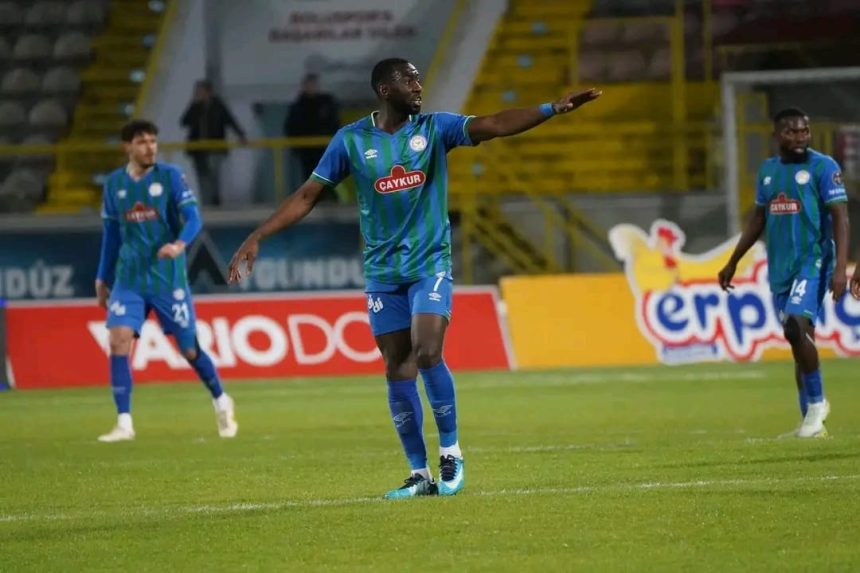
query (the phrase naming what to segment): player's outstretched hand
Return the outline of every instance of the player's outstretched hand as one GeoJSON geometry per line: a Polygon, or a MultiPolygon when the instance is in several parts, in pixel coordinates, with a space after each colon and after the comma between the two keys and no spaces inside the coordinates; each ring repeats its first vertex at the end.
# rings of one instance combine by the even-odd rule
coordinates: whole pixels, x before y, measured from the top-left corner
{"type": "Polygon", "coordinates": [[[850,280],[850,292],[854,298],[860,300],[860,263],[856,267],[850,280]]]}
{"type": "Polygon", "coordinates": [[[602,91],[596,88],[592,88],[588,90],[580,92],[572,92],[568,94],[561,99],[553,103],[554,110],[556,114],[561,114],[570,112],[578,108],[587,103],[596,99],[602,95],[602,91]]]}
{"type": "Polygon", "coordinates": [[[107,310],[107,305],[110,295],[110,291],[108,287],[104,282],[100,280],[96,280],[95,284],[95,288],[97,299],[98,305],[103,308],[107,310]]]}
{"type": "Polygon", "coordinates": [[[736,266],[734,263],[728,262],[718,274],[718,281],[721,287],[725,292],[734,288],[731,282],[736,271],[736,266]]]}
{"type": "Polygon", "coordinates": [[[174,259],[179,256],[184,250],[184,244],[180,241],[171,243],[167,243],[160,248],[157,254],[159,259],[174,259]]]}
{"type": "Polygon", "coordinates": [[[252,272],[255,261],[259,251],[259,242],[255,237],[251,236],[244,241],[233,256],[229,264],[228,282],[232,284],[237,283],[243,278],[241,270],[242,262],[245,262],[246,276],[249,276],[252,272]]]}
{"type": "Polygon", "coordinates": [[[845,270],[841,272],[834,272],[830,282],[830,288],[834,301],[838,301],[844,296],[847,286],[848,281],[845,270]]]}

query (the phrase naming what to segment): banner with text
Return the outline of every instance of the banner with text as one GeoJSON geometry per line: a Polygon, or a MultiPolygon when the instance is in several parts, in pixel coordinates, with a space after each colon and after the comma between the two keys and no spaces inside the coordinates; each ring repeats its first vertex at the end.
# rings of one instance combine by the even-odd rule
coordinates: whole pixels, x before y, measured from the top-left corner
{"type": "MultiPolygon", "coordinates": [[[[224,379],[284,378],[293,376],[383,374],[383,363],[369,328],[367,299],[360,291],[325,294],[265,295],[233,297],[203,296],[196,301],[199,344],[209,353],[224,379]]],[[[15,386],[20,389],[108,384],[108,332],[105,327],[105,312],[96,306],[94,300],[60,303],[12,303],[7,310],[8,353],[15,386]]],[[[445,357],[452,370],[508,369],[511,365],[505,335],[497,310],[497,289],[476,287],[455,289],[452,320],[446,342],[445,357]]],[[[132,354],[131,363],[135,382],[192,380],[196,377],[187,363],[153,317],[144,324],[132,354]]]]}
{"type": "Polygon", "coordinates": [[[453,0],[426,2],[403,0],[396,2],[377,0],[316,0],[272,2],[267,0],[248,0],[241,2],[220,2],[218,6],[219,31],[224,85],[229,89],[259,87],[258,94],[275,84],[281,84],[288,99],[292,100],[303,75],[312,72],[320,75],[323,87],[344,103],[374,102],[369,74],[377,61],[394,56],[407,57],[425,74],[435,52],[454,4],[453,0]]]}
{"type": "MultiPolygon", "coordinates": [[[[187,258],[189,279],[194,293],[265,292],[277,291],[330,290],[362,288],[364,283],[362,266],[360,229],[357,222],[316,222],[308,221],[272,236],[263,243],[253,274],[239,285],[228,287],[226,279],[227,263],[241,243],[254,228],[252,224],[208,224],[190,247],[187,258]]],[[[0,253],[0,297],[8,300],[80,298],[93,296],[93,285],[97,269],[102,232],[94,228],[81,230],[57,230],[2,232],[0,238],[4,246],[0,253]]]]}
{"type": "MultiPolygon", "coordinates": [[[[625,263],[625,274],[503,278],[501,285],[514,352],[519,367],[545,367],[690,363],[722,360],[741,361],[791,357],[789,348],[783,337],[781,323],[768,286],[766,253],[759,243],[739,262],[732,292],[723,292],[715,280],[737,241],[737,236],[703,254],[683,253],[685,235],[675,223],[658,219],[647,232],[633,225],[617,225],[608,235],[617,258],[625,263]]],[[[860,303],[849,295],[836,302],[827,294],[816,327],[816,341],[823,356],[860,356],[860,303]]]]}

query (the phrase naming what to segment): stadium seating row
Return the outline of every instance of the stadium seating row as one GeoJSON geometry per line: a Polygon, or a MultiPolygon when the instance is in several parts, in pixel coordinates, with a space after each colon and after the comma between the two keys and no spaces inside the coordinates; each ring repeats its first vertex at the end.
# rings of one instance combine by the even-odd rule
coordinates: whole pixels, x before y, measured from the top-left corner
{"type": "Polygon", "coordinates": [[[26,67],[17,67],[8,71],[0,77],[0,97],[5,98],[28,97],[40,94],[59,94],[76,93],[80,87],[80,74],[74,68],[67,66],[58,66],[50,69],[43,74],[26,67]]]}
{"type": "MultiPolygon", "coordinates": [[[[22,144],[26,145],[53,144],[67,133],[73,111],[81,90],[81,71],[93,58],[93,36],[106,23],[108,0],[0,0],[0,145],[22,144]]],[[[54,165],[53,156],[21,153],[0,154],[0,211],[27,212],[44,199],[47,182],[54,165]]]]}
{"type": "Polygon", "coordinates": [[[41,64],[51,60],[58,61],[79,61],[89,57],[92,49],[91,40],[87,33],[79,31],[73,31],[62,34],[53,41],[48,34],[27,33],[20,36],[12,43],[5,36],[0,36],[0,66],[4,62],[14,65],[18,63],[41,64]]]}
{"type": "Polygon", "coordinates": [[[106,3],[101,0],[76,0],[72,2],[66,2],[55,0],[45,0],[33,2],[18,2],[7,0],[0,2],[0,30],[11,28],[39,29],[64,26],[81,27],[98,26],[104,21],[106,14],[106,3]]]}

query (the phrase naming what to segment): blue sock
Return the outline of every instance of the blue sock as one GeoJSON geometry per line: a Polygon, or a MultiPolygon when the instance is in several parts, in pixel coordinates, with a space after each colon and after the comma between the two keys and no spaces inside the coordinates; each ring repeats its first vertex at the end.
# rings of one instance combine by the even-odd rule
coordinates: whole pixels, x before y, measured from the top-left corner
{"type": "Polygon", "coordinates": [[[427,460],[426,449],[422,433],[423,425],[423,411],[415,379],[401,381],[388,381],[388,396],[389,406],[396,430],[400,438],[403,448],[412,470],[419,470],[427,467],[427,460]]]}
{"type": "Polygon", "coordinates": [[[195,360],[189,362],[196,372],[200,379],[210,392],[214,399],[219,398],[223,393],[220,380],[216,369],[210,357],[202,349],[197,348],[197,356],[195,360]]]}
{"type": "Polygon", "coordinates": [[[808,400],[806,390],[807,389],[803,388],[798,388],[798,397],[800,409],[802,415],[804,418],[807,412],[808,400]]]}
{"type": "Polygon", "coordinates": [[[445,362],[441,362],[432,368],[419,370],[425,385],[425,389],[433,411],[440,437],[440,447],[449,447],[457,444],[456,401],[453,377],[445,362]]]}
{"type": "Polygon", "coordinates": [[[802,373],[801,378],[807,399],[808,403],[811,404],[821,402],[824,398],[822,376],[819,368],[809,373],[802,373]]]}
{"type": "Polygon", "coordinates": [[[110,355],[110,379],[114,401],[116,405],[118,414],[130,413],[130,404],[132,388],[132,379],[128,355],[110,355]]]}

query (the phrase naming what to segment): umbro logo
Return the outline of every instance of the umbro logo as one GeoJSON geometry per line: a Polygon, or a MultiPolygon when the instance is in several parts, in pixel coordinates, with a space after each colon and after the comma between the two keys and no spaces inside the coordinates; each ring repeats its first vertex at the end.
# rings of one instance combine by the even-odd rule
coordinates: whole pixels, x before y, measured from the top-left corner
{"type": "Polygon", "coordinates": [[[377,297],[375,301],[372,295],[368,295],[367,303],[369,312],[370,310],[375,314],[379,312],[384,308],[383,303],[380,297],[377,297]]]}
{"type": "Polygon", "coordinates": [[[120,303],[115,301],[109,307],[109,311],[116,316],[124,316],[126,313],[126,307],[120,303]]]}
{"type": "Polygon", "coordinates": [[[366,160],[375,159],[378,155],[378,151],[375,149],[369,149],[363,153],[366,160]]]}
{"type": "Polygon", "coordinates": [[[413,416],[414,412],[408,411],[410,412],[402,412],[392,417],[396,428],[400,428],[404,424],[408,422],[413,416]]]}
{"type": "Polygon", "coordinates": [[[434,415],[438,418],[446,416],[450,414],[453,409],[453,405],[447,404],[441,406],[437,408],[433,408],[434,415]]]}

